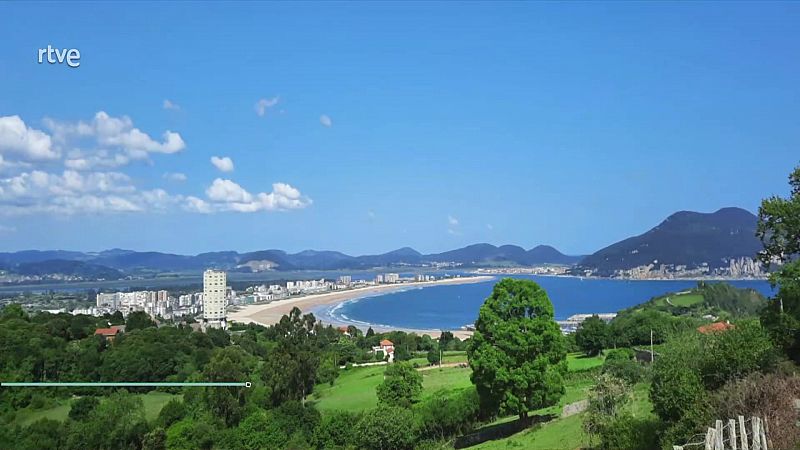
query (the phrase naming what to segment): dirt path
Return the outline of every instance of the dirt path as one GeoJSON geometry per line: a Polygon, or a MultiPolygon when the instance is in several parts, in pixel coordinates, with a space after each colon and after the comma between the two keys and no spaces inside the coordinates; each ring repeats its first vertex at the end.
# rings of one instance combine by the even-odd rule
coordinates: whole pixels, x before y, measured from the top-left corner
{"type": "Polygon", "coordinates": [[[441,364],[441,366],[438,365],[428,366],[417,368],[418,371],[423,371],[441,368],[447,368],[463,366],[467,366],[467,363],[463,362],[455,362],[453,363],[447,363],[441,364]]]}
{"type": "Polygon", "coordinates": [[[564,406],[561,416],[562,418],[571,416],[585,411],[588,406],[588,400],[584,399],[564,406]]]}

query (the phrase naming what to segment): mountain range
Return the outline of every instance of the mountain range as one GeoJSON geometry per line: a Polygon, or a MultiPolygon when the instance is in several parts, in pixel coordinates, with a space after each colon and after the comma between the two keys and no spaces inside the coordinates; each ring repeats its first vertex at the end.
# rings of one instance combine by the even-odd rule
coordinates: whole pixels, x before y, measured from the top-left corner
{"type": "Polygon", "coordinates": [[[297,253],[290,253],[275,249],[243,253],[232,251],[209,252],[196,255],[184,255],[156,252],[142,252],[120,249],[114,249],[93,253],[56,250],[52,251],[41,251],[31,250],[9,253],[0,253],[0,269],[22,275],[44,275],[49,273],[110,279],[118,279],[130,274],[169,272],[196,271],[211,267],[243,271],[280,270],[325,270],[366,269],[396,266],[414,266],[437,263],[452,263],[468,267],[497,265],[576,264],[582,257],[564,255],[553,247],[541,245],[528,250],[514,245],[495,246],[490,244],[477,244],[442,253],[424,254],[408,247],[377,255],[352,256],[340,252],[307,250],[297,253]]]}
{"type": "Polygon", "coordinates": [[[600,275],[652,263],[674,264],[695,267],[705,263],[712,267],[725,266],[731,258],[754,257],[762,246],[755,235],[757,217],[741,208],[723,208],[713,213],[677,212],[647,232],[618,242],[585,257],[565,255],[552,246],[540,245],[527,250],[515,245],[498,246],[482,243],[440,253],[424,254],[407,247],[381,254],[354,256],[335,251],[306,250],[295,254],[275,249],[250,252],[222,251],[188,255],[115,249],[98,252],[83,252],[56,250],[48,251],[31,250],[0,254],[0,269],[22,275],[62,274],[87,278],[117,279],[130,275],[142,275],[169,272],[199,271],[209,267],[248,272],[268,270],[335,270],[428,265],[438,263],[449,263],[467,267],[502,266],[523,266],[554,264],[577,266],[581,270],[589,269],[600,275]]]}

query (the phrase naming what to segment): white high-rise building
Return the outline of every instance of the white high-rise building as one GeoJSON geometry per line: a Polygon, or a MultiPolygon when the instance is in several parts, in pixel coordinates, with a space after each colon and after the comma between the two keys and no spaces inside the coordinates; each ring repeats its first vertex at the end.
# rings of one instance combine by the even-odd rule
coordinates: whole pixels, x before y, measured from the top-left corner
{"type": "Polygon", "coordinates": [[[216,326],[225,327],[226,311],[226,272],[222,271],[209,269],[204,272],[203,307],[203,318],[212,326],[216,326]]]}

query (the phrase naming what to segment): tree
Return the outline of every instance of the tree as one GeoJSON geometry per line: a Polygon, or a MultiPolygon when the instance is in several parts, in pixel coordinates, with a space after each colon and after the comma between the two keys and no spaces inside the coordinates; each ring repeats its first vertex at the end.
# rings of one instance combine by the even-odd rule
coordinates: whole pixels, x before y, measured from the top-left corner
{"type": "Polygon", "coordinates": [[[388,449],[399,450],[412,449],[415,442],[417,433],[413,415],[410,409],[385,405],[379,405],[377,409],[373,410],[366,414],[362,418],[355,426],[359,442],[358,448],[380,450],[388,449]]]}
{"type": "Polygon", "coordinates": [[[162,428],[158,427],[144,435],[142,442],[142,450],[166,450],[166,431],[162,428]]]}
{"type": "Polygon", "coordinates": [[[540,286],[531,280],[506,278],[496,284],[491,295],[487,298],[480,310],[475,332],[467,349],[469,363],[473,371],[471,378],[477,389],[484,410],[496,411],[501,406],[519,415],[521,420],[527,420],[528,411],[555,405],[565,391],[563,378],[567,371],[565,350],[559,326],[554,320],[553,306],[546,293],[540,286]]]}
{"type": "Polygon", "coordinates": [[[593,315],[582,322],[575,333],[575,337],[576,343],[587,356],[598,356],[608,344],[608,325],[601,319],[597,315],[593,315]]]}
{"type": "Polygon", "coordinates": [[[312,314],[302,315],[301,311],[296,307],[287,315],[283,316],[280,322],[268,330],[275,335],[277,343],[272,352],[268,353],[265,359],[262,377],[267,387],[271,389],[271,399],[274,405],[278,405],[288,400],[304,400],[307,395],[311,394],[317,379],[317,372],[321,358],[321,350],[314,332],[316,320],[312,314]]]}
{"type": "Polygon", "coordinates": [[[437,348],[433,348],[427,352],[427,354],[426,358],[429,363],[429,364],[434,365],[439,364],[441,361],[441,354],[439,349],[437,348]]]}
{"type": "Polygon", "coordinates": [[[140,329],[155,327],[156,323],[143,311],[134,311],[128,315],[126,323],[125,331],[129,332],[140,329]]]}
{"type": "Polygon", "coordinates": [[[776,262],[784,263],[779,269],[770,275],[770,283],[779,286],[778,293],[763,312],[761,320],[772,336],[775,343],[781,346],[788,356],[796,362],[800,362],[800,261],[797,257],[800,253],[800,166],[797,166],[789,177],[791,193],[787,199],[776,196],[763,200],[759,209],[757,235],[765,247],[758,257],[763,264],[768,266],[776,262]]]}
{"type": "Polygon", "coordinates": [[[86,396],[77,399],[72,402],[72,405],[68,415],[70,419],[77,421],[82,421],[87,419],[100,403],[96,396],[86,396]]]}
{"type": "Polygon", "coordinates": [[[409,363],[405,362],[399,362],[390,365],[384,373],[384,381],[378,386],[376,391],[378,396],[379,402],[394,406],[410,407],[422,390],[422,377],[418,371],[409,363]]]}
{"type": "Polygon", "coordinates": [[[330,449],[356,445],[357,436],[353,425],[360,420],[360,416],[356,413],[347,411],[335,411],[326,412],[318,426],[314,430],[313,442],[317,449],[330,449]]]}
{"type": "MultiPolygon", "coordinates": [[[[238,387],[209,387],[204,389],[203,398],[208,409],[213,415],[224,421],[227,426],[231,426],[237,424],[241,418],[245,401],[245,389],[238,387]]],[[[210,382],[238,382],[245,379],[245,358],[243,350],[237,347],[229,346],[217,350],[211,360],[205,367],[203,371],[203,378],[210,382]]]]}

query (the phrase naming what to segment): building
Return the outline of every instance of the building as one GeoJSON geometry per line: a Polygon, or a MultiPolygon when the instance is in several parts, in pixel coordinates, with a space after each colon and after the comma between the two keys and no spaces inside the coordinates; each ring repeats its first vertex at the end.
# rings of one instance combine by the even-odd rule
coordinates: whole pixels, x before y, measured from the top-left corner
{"type": "Polygon", "coordinates": [[[109,328],[97,328],[94,334],[101,336],[110,342],[112,342],[117,336],[123,332],[123,326],[113,326],[109,328]]]}
{"type": "Polygon", "coordinates": [[[388,356],[387,362],[392,363],[394,359],[394,347],[393,342],[387,339],[383,339],[385,340],[380,341],[379,345],[372,348],[373,355],[380,351],[384,353],[384,355],[388,356]]]}
{"type": "Polygon", "coordinates": [[[352,281],[352,277],[349,275],[343,275],[338,277],[338,284],[348,286],[350,285],[352,281]]]}
{"type": "Polygon", "coordinates": [[[386,273],[383,277],[384,284],[385,283],[398,283],[400,279],[400,278],[399,274],[395,273],[386,273]]]}
{"type": "Polygon", "coordinates": [[[734,325],[727,322],[717,322],[706,325],[701,326],[697,328],[697,331],[703,334],[707,334],[727,331],[729,329],[734,328],[734,325]]]}
{"type": "Polygon", "coordinates": [[[226,328],[226,272],[222,271],[209,269],[204,272],[203,281],[203,316],[204,322],[215,328],[226,328]]]}

